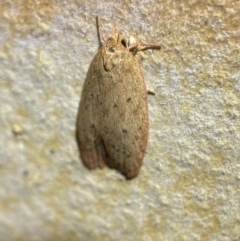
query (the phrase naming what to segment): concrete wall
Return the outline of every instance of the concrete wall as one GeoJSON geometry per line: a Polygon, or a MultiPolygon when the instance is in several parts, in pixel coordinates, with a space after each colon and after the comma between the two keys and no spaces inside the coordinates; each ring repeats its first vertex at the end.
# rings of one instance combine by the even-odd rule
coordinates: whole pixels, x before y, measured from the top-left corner
{"type": "Polygon", "coordinates": [[[0,240],[9,241],[78,240],[83,241],[100,240],[185,241],[236,241],[240,240],[240,47],[240,4],[239,0],[180,1],[158,1],[142,0],[124,1],[92,0],[88,1],[58,0],[0,0],[0,225],[0,240]],[[90,171],[84,167],[80,159],[75,136],[75,123],[82,87],[88,67],[98,48],[95,20],[97,14],[100,18],[104,30],[109,37],[117,29],[121,29],[127,34],[140,41],[162,45],[161,51],[148,51],[138,55],[139,60],[142,64],[148,88],[155,92],[156,96],[149,96],[150,121],[150,134],[148,148],[140,174],[137,178],[127,182],[118,172],[106,168],[102,170],[90,171]]]}

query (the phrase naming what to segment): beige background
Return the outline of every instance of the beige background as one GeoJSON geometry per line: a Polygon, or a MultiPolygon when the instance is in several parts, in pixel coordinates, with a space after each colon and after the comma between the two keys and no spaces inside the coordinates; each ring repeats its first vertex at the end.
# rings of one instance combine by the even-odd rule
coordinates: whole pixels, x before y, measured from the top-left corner
{"type": "Polygon", "coordinates": [[[188,241],[240,241],[240,45],[240,0],[176,1],[152,1],[148,0],[118,1],[95,0],[90,1],[56,0],[0,0],[0,207],[0,240],[8,241],[23,240],[39,241],[46,240],[76,240],[87,241],[95,240],[188,241]],[[95,20],[97,14],[100,18],[104,30],[109,37],[117,27],[137,40],[162,45],[161,51],[148,51],[138,56],[144,70],[148,88],[157,94],[149,97],[150,118],[151,122],[149,144],[139,177],[127,182],[119,173],[109,169],[90,171],[85,168],[80,160],[75,137],[75,123],[80,96],[87,69],[98,48],[95,20]]]}

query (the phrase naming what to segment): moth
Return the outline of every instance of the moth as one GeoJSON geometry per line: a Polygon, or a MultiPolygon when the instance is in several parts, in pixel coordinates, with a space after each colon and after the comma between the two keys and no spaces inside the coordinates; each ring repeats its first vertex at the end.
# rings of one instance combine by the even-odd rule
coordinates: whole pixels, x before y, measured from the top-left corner
{"type": "Polygon", "coordinates": [[[131,179],[137,176],[142,165],[148,140],[149,120],[147,91],[143,73],[140,65],[135,55],[140,51],[151,49],[160,49],[160,46],[141,43],[130,44],[128,39],[123,35],[121,31],[117,31],[112,37],[106,38],[99,25],[98,18],[96,18],[100,48],[90,64],[84,84],[81,96],[77,119],[76,132],[81,158],[85,166],[90,169],[102,168],[105,166],[117,170],[124,175],[127,179],[131,179]]]}

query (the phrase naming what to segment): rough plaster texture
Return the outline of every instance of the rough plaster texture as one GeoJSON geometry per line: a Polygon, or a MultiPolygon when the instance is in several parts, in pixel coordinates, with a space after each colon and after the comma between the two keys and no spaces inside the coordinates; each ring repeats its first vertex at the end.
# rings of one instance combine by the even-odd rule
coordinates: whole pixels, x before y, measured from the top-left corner
{"type": "Polygon", "coordinates": [[[179,1],[153,1],[149,0],[123,1],[23,0],[0,0],[0,201],[0,240],[8,241],[77,240],[120,240],[217,241],[240,241],[240,44],[240,4],[239,0],[179,1]],[[143,167],[138,177],[128,182],[119,173],[108,169],[89,171],[81,164],[75,138],[75,121],[82,87],[88,67],[98,47],[95,23],[95,15],[99,15],[105,32],[110,36],[117,27],[139,40],[162,45],[162,51],[149,51],[139,55],[145,74],[148,89],[155,91],[156,96],[149,96],[150,119],[151,123],[149,143],[143,167]]]}

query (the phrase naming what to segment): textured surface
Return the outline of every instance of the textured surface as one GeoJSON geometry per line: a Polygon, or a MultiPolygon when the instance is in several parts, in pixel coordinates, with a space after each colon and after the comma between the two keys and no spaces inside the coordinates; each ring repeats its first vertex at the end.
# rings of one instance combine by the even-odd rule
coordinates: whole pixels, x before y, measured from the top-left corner
{"type": "Polygon", "coordinates": [[[148,0],[114,2],[106,1],[46,1],[20,0],[8,1],[2,0],[0,4],[0,202],[0,238],[5,241],[26,240],[36,241],[45,240],[166,240],[170,241],[188,240],[199,241],[211,240],[236,241],[240,240],[240,57],[240,2],[219,0],[211,1],[153,1],[148,0]],[[75,126],[77,111],[82,85],[89,65],[98,48],[95,23],[95,15],[100,16],[105,32],[110,36],[116,27],[142,41],[162,45],[162,50],[153,52],[149,51],[139,55],[145,74],[148,89],[152,90],[157,94],[149,97],[150,119],[150,137],[144,164],[138,177],[131,181],[126,181],[119,173],[109,169],[90,171],[85,168],[80,160],[75,138],[75,126]]]}

